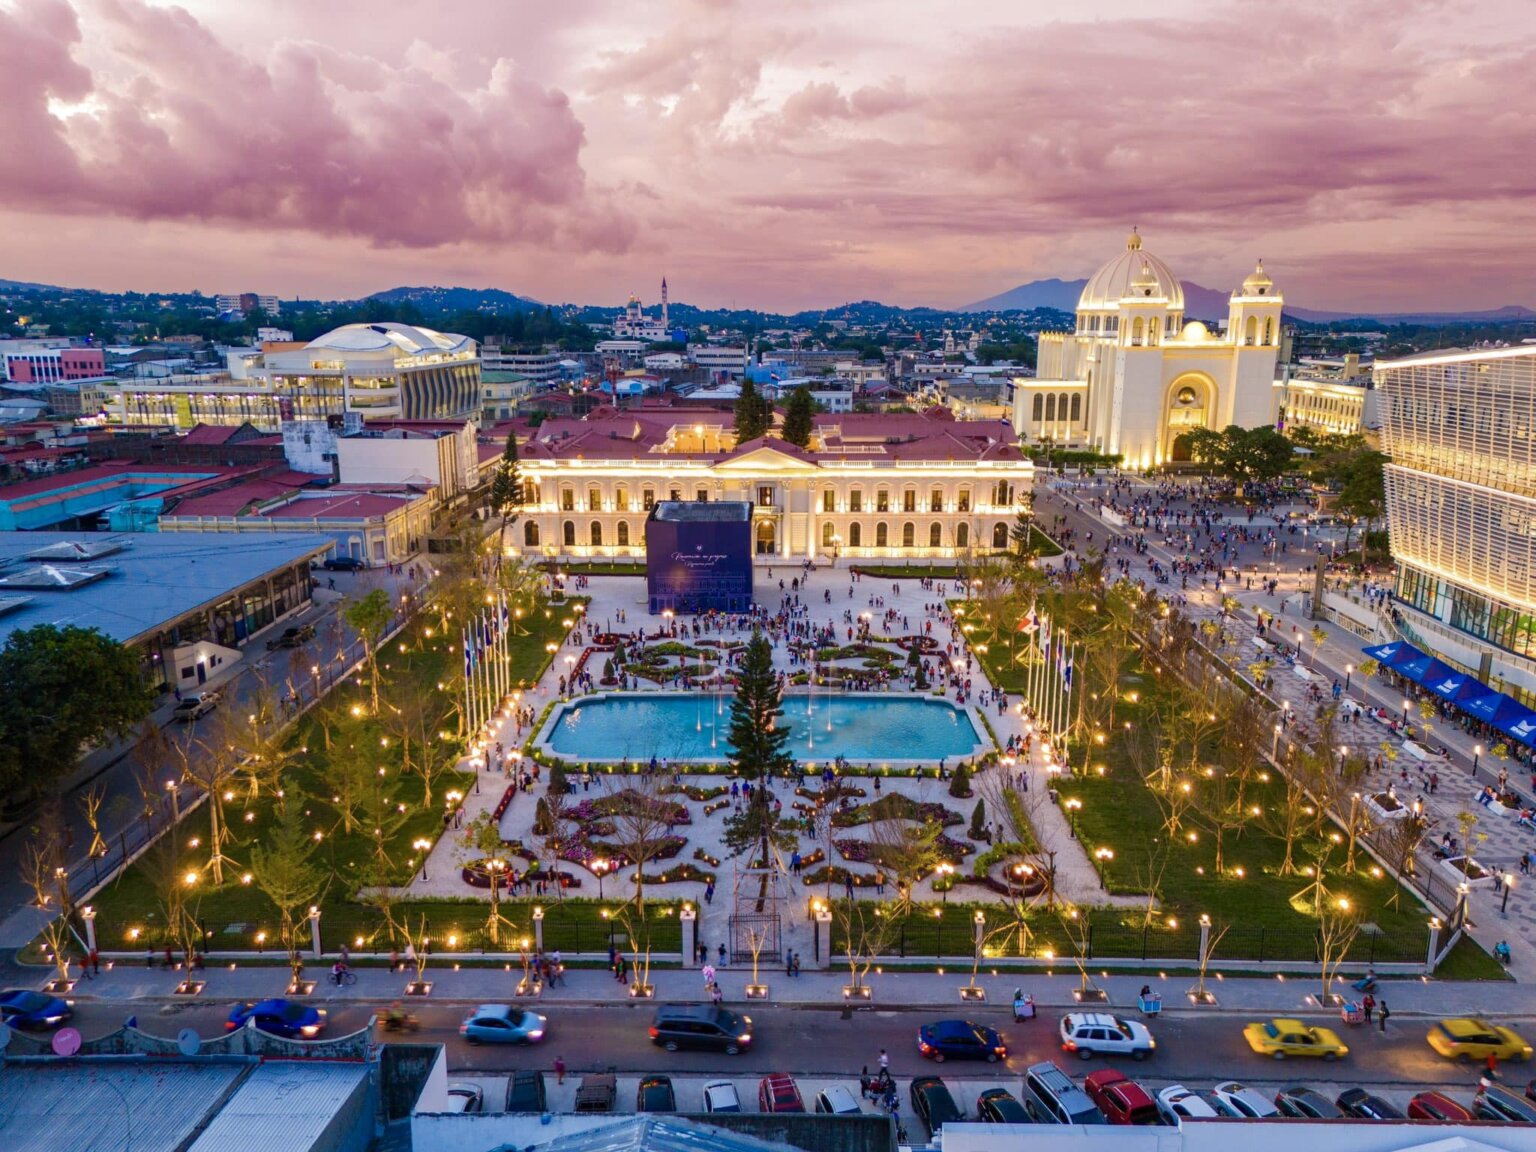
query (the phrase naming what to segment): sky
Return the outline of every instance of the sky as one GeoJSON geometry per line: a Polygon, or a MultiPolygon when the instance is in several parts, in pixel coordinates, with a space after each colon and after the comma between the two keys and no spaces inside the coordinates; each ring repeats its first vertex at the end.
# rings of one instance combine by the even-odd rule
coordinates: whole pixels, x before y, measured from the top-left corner
{"type": "Polygon", "coordinates": [[[1536,2],[1527,0],[974,0],[948,5],[926,0],[200,0],[0,0],[0,277],[112,290],[258,292],[309,298],[353,297],[405,283],[497,287],[550,302],[621,303],[632,291],[651,304],[665,275],[675,301],[780,311],[833,306],[854,299],[956,308],[1038,277],[1083,277],[1119,252],[1132,225],[1179,276],[1218,289],[1234,288],[1260,257],[1290,303],[1321,309],[1465,309],[1536,303],[1536,2]]]}

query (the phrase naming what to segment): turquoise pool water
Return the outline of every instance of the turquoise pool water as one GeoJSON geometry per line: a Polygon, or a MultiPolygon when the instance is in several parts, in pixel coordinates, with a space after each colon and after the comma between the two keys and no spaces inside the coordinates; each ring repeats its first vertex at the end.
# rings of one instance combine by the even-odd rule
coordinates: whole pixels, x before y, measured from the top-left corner
{"type": "MultiPolygon", "coordinates": [[[[812,698],[802,695],[786,696],[784,719],[790,731],[789,750],[800,761],[827,761],[840,755],[855,761],[930,760],[971,756],[982,742],[968,713],[942,700],[919,697],[819,694],[812,698]]],[[[597,761],[649,760],[652,756],[677,760],[713,760],[728,755],[729,696],[623,694],[572,703],[560,713],[544,736],[552,752],[577,759],[597,761]]]]}

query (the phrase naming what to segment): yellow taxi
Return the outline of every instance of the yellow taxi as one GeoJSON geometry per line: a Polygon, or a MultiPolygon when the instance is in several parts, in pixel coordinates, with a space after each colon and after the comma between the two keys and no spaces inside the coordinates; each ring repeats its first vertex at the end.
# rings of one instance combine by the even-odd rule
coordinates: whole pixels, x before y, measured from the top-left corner
{"type": "Polygon", "coordinates": [[[1298,1019],[1276,1018],[1266,1022],[1253,1022],[1244,1028],[1244,1037],[1254,1052],[1281,1060],[1291,1056],[1318,1057],[1328,1062],[1348,1055],[1348,1048],[1333,1031],[1327,1028],[1308,1026],[1298,1019]]]}
{"type": "Polygon", "coordinates": [[[1442,1020],[1431,1028],[1427,1035],[1428,1044],[1443,1057],[1465,1061],[1484,1060],[1491,1054],[1500,1060],[1520,1062],[1532,1057],[1532,1046],[1511,1029],[1477,1018],[1453,1018],[1442,1020]]]}

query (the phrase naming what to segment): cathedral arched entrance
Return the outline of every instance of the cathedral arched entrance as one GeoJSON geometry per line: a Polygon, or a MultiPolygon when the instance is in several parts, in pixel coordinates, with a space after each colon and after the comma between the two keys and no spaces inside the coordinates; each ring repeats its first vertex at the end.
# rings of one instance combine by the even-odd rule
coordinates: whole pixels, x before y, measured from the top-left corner
{"type": "Polygon", "coordinates": [[[1167,388],[1164,404],[1162,438],[1160,457],[1166,461],[1187,461],[1190,457],[1187,435],[1198,428],[1211,427],[1215,408],[1216,388],[1213,380],[1201,373],[1184,373],[1174,379],[1167,388]]]}
{"type": "Polygon", "coordinates": [[[775,525],[771,520],[763,519],[757,524],[755,532],[755,550],[757,555],[773,555],[776,551],[776,530],[775,525]]]}

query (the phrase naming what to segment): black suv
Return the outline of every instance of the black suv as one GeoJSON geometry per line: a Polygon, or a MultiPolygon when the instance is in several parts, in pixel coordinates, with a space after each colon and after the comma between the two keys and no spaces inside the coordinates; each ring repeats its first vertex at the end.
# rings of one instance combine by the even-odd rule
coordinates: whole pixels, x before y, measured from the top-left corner
{"type": "Polygon", "coordinates": [[[752,1023],[751,1018],[714,1005],[667,1004],[659,1007],[648,1033],[653,1042],[669,1051],[676,1051],[681,1048],[695,1048],[717,1050],[733,1056],[748,1049],[752,1040],[752,1023]]]}
{"type": "Polygon", "coordinates": [[[367,566],[363,560],[348,556],[332,556],[324,561],[322,567],[330,571],[349,571],[353,572],[362,570],[367,566]]]}
{"type": "Polygon", "coordinates": [[[540,1113],[546,1110],[546,1096],[544,1075],[541,1071],[531,1070],[513,1071],[509,1079],[506,1096],[505,1111],[509,1113],[540,1113]]]}
{"type": "Polygon", "coordinates": [[[314,638],[316,631],[314,624],[305,623],[300,625],[287,627],[278,637],[267,640],[266,645],[268,650],[296,648],[314,638]]]}
{"type": "Polygon", "coordinates": [[[1347,1116],[1359,1119],[1384,1120],[1400,1120],[1405,1118],[1404,1112],[1377,1096],[1359,1088],[1351,1088],[1340,1094],[1336,1099],[1336,1104],[1347,1116]]]}
{"type": "Polygon", "coordinates": [[[1281,1090],[1275,1097],[1275,1102],[1282,1115],[1294,1118],[1317,1119],[1338,1119],[1344,1116],[1342,1109],[1320,1093],[1304,1086],[1293,1086],[1281,1090]]]}
{"type": "Polygon", "coordinates": [[[910,1097],[914,1112],[926,1125],[931,1135],[937,1135],[946,1122],[963,1120],[963,1114],[943,1080],[938,1077],[918,1077],[911,1082],[910,1097]]]}
{"type": "Polygon", "coordinates": [[[642,1079],[637,1087],[636,1112],[676,1112],[676,1101],[671,1079],[666,1076],[649,1076],[642,1079]]]}

